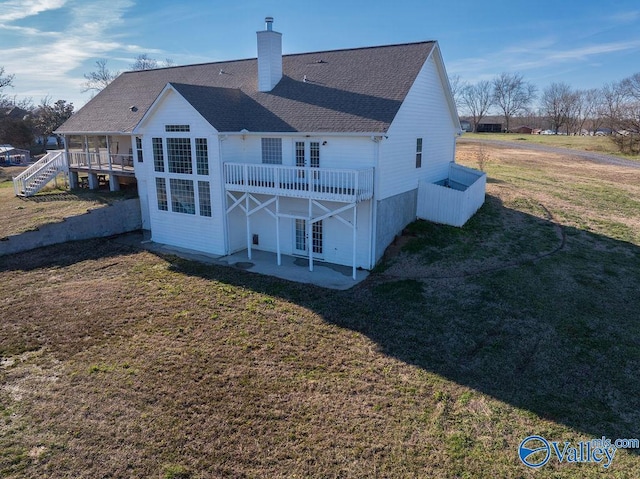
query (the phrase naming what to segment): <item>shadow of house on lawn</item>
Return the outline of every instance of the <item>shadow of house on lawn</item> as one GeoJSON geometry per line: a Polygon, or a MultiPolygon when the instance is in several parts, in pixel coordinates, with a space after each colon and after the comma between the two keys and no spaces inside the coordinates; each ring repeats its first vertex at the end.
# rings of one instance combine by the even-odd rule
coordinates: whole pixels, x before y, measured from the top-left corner
{"type": "MultiPolygon", "coordinates": [[[[451,275],[440,279],[386,277],[385,272],[372,275],[369,280],[348,291],[334,291],[244,272],[234,268],[203,264],[166,256],[174,271],[235,286],[287,300],[317,313],[328,323],[363,334],[376,343],[382,353],[488,395],[516,407],[583,432],[591,437],[636,438],[640,421],[640,324],[637,319],[640,303],[640,247],[576,229],[565,228],[566,246],[552,255],[474,274],[451,275]]],[[[500,217],[554,231],[554,223],[507,208],[492,199],[477,215],[477,219],[457,232],[439,226],[415,236],[425,243],[413,252],[416,262],[424,261],[427,269],[439,262],[443,268],[462,260],[471,245],[480,262],[493,257],[500,248],[482,250],[485,230],[520,245],[523,259],[531,252],[529,236],[510,236],[510,224],[500,224],[500,217]],[[419,256],[428,250],[440,248],[449,243],[442,257],[419,256]]],[[[94,239],[94,247],[74,249],[62,245],[30,252],[33,269],[66,265],[95,258],[125,255],[132,249],[112,242],[94,239]]],[[[0,271],[25,268],[19,257],[0,259],[0,271]]],[[[511,245],[505,245],[509,251],[519,251],[511,245]]]]}
{"type": "MultiPolygon", "coordinates": [[[[565,228],[566,245],[553,254],[476,272],[437,279],[387,279],[384,273],[372,275],[368,281],[348,291],[338,292],[247,273],[175,259],[172,268],[183,273],[220,281],[291,301],[320,315],[329,323],[364,334],[378,344],[381,352],[550,420],[567,425],[595,438],[635,438],[640,417],[640,378],[636,373],[640,364],[640,324],[637,320],[640,303],[640,247],[572,228],[565,228]]],[[[495,221],[495,211],[517,221],[554,229],[555,224],[494,203],[492,207],[480,209],[478,219],[461,230],[458,240],[482,238],[482,226],[495,221]]],[[[483,247],[480,240],[473,247],[483,247]]],[[[519,240],[526,245],[528,237],[519,240]]]]}

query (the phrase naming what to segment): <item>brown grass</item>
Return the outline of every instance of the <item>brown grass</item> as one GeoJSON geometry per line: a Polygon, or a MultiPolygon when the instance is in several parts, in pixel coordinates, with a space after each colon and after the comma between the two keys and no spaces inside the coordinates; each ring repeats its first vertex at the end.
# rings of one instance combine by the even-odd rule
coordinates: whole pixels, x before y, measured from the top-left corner
{"type": "MultiPolygon", "coordinates": [[[[0,203],[2,207],[0,211],[0,238],[35,230],[44,224],[62,222],[65,218],[85,213],[89,210],[102,207],[126,195],[126,193],[110,193],[106,191],[100,191],[76,190],[72,192],[56,188],[53,181],[40,193],[30,198],[15,197],[11,177],[16,176],[26,168],[22,167],[0,167],[0,203]]],[[[58,182],[60,188],[64,188],[64,179],[60,175],[58,182]]]]}

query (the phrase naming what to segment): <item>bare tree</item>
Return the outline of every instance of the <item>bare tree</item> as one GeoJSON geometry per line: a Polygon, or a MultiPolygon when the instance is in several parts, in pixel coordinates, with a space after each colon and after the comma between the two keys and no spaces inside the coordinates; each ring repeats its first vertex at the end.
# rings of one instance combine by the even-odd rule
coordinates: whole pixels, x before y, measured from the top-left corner
{"type": "Polygon", "coordinates": [[[610,137],[622,153],[640,154],[640,74],[636,74],[619,82],[605,85],[603,92],[606,108],[606,119],[611,131],[610,137]]]}
{"type": "Polygon", "coordinates": [[[13,83],[14,75],[5,75],[5,71],[4,67],[0,67],[0,89],[1,89],[8,86],[13,86],[13,83]]]}
{"type": "Polygon", "coordinates": [[[570,120],[574,118],[577,98],[575,93],[567,83],[559,82],[561,83],[553,83],[546,89],[545,89],[541,98],[541,110],[548,118],[551,123],[551,127],[556,135],[564,124],[567,128],[567,132],[570,127],[570,120]]]}
{"type": "Polygon", "coordinates": [[[83,92],[92,91],[100,92],[110,84],[121,72],[112,71],[107,68],[107,59],[101,59],[96,61],[96,70],[86,74],[84,74],[85,79],[87,80],[84,85],[83,92]]]}
{"type": "Polygon", "coordinates": [[[2,94],[1,90],[6,87],[13,86],[14,75],[5,75],[5,71],[4,67],[0,67],[0,104],[6,103],[6,97],[2,94]]]}
{"type": "Polygon", "coordinates": [[[493,103],[492,84],[488,81],[481,81],[473,85],[466,85],[462,90],[461,97],[461,101],[468,111],[473,120],[473,131],[477,133],[477,128],[483,117],[486,116],[493,103]]]}
{"type": "Polygon", "coordinates": [[[512,74],[506,73],[502,73],[493,80],[493,102],[503,113],[505,120],[505,127],[508,132],[510,129],[510,121],[512,117],[524,113],[535,98],[536,94],[536,87],[532,84],[524,81],[523,76],[517,73],[512,74]]]}
{"type": "Polygon", "coordinates": [[[145,53],[138,56],[133,64],[130,65],[130,69],[134,71],[153,70],[151,69],[165,68],[175,66],[175,62],[171,59],[167,58],[164,62],[160,63],[156,59],[149,57],[149,55],[145,53]]]}
{"type": "Polygon", "coordinates": [[[130,65],[130,69],[135,71],[150,70],[158,68],[158,60],[151,58],[146,54],[140,54],[136,59],[134,63],[130,65]]]}
{"type": "Polygon", "coordinates": [[[587,112],[585,116],[587,120],[585,124],[592,133],[592,134],[602,127],[605,117],[605,104],[603,90],[602,88],[597,88],[586,90],[584,94],[584,100],[587,105],[587,112]]]}
{"type": "Polygon", "coordinates": [[[640,73],[637,73],[625,79],[621,82],[621,86],[624,90],[624,93],[631,98],[637,101],[640,101],[640,73]]]}
{"type": "Polygon", "coordinates": [[[462,104],[462,92],[466,84],[459,75],[453,75],[448,77],[452,95],[456,106],[458,109],[462,104]]]}

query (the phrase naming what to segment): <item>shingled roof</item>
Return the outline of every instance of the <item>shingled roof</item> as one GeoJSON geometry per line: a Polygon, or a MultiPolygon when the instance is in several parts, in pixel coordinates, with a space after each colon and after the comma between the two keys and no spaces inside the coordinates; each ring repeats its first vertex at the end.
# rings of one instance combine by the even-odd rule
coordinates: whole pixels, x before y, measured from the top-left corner
{"type": "Polygon", "coordinates": [[[164,89],[169,84],[185,98],[214,128],[221,132],[237,132],[243,130],[261,132],[386,132],[421,68],[435,47],[435,41],[407,44],[289,55],[283,55],[283,78],[271,92],[257,91],[257,59],[230,61],[123,73],[57,130],[60,134],[87,133],[131,133],[164,89]]]}

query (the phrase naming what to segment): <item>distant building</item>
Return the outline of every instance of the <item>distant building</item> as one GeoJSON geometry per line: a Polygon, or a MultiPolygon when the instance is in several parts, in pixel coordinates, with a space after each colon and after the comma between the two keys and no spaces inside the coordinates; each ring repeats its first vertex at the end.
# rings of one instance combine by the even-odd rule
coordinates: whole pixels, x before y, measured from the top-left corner
{"type": "Polygon", "coordinates": [[[4,144],[6,145],[0,145],[0,164],[11,165],[21,164],[25,164],[30,162],[30,151],[22,149],[14,148],[13,146],[4,144]]]}
{"type": "Polygon", "coordinates": [[[521,126],[510,130],[512,133],[531,134],[533,134],[534,130],[533,128],[526,126],[521,126]]]}
{"type": "Polygon", "coordinates": [[[502,123],[480,123],[477,125],[476,132],[479,133],[499,133],[503,132],[503,127],[502,123]]]}

